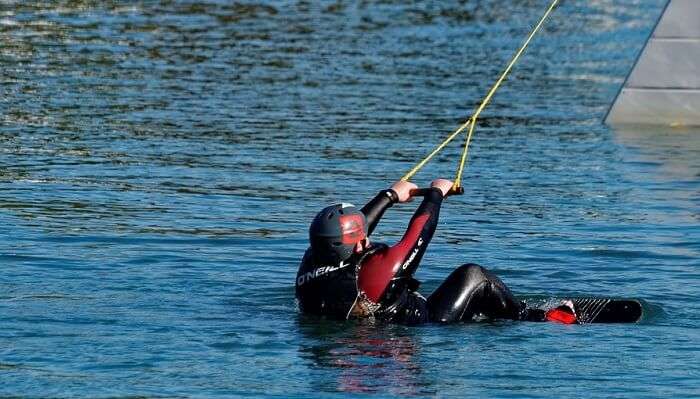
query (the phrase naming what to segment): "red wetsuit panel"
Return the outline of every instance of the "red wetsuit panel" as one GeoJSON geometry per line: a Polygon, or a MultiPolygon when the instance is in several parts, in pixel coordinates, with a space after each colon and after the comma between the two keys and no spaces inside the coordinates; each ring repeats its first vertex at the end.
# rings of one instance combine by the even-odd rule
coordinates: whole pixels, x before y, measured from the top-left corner
{"type": "Polygon", "coordinates": [[[391,281],[399,272],[402,267],[405,269],[415,259],[421,245],[423,245],[425,240],[420,236],[431,215],[427,213],[413,218],[407,231],[400,242],[393,246],[370,256],[362,265],[358,275],[358,289],[366,294],[367,298],[376,303],[378,302],[391,281]]]}

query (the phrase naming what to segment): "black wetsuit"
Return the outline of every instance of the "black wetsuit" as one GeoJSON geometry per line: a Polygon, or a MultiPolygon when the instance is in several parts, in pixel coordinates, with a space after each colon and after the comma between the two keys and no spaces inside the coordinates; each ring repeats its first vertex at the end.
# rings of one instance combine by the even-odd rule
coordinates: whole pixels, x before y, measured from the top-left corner
{"type": "MultiPolygon", "coordinates": [[[[306,251],[297,275],[296,294],[301,310],[306,313],[326,316],[339,319],[372,317],[391,322],[406,324],[418,324],[431,321],[446,323],[472,320],[476,317],[515,319],[522,318],[523,308],[503,282],[483,268],[474,264],[465,264],[454,270],[427,300],[417,292],[418,283],[413,276],[435,231],[443,198],[439,189],[433,188],[426,196],[414,214],[403,238],[393,246],[375,244],[361,254],[355,254],[339,264],[329,265],[318,261],[311,248],[306,251]]],[[[366,215],[369,236],[386,210],[397,202],[397,195],[391,190],[384,190],[360,210],[366,215]]]]}

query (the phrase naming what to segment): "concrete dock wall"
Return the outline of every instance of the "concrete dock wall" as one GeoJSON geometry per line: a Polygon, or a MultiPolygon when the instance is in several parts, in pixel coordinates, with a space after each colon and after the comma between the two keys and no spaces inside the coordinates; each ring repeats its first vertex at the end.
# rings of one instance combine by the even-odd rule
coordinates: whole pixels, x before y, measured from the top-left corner
{"type": "Polygon", "coordinates": [[[611,124],[695,125],[700,125],[700,0],[669,0],[652,33],[617,96],[606,117],[606,123],[611,124]]]}

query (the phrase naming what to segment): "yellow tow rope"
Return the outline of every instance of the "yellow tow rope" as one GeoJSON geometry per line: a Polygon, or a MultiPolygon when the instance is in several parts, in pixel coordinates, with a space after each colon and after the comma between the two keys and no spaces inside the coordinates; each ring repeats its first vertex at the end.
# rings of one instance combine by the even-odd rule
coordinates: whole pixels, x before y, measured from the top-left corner
{"type": "Polygon", "coordinates": [[[492,87],[475,112],[468,120],[452,133],[429,154],[401,178],[402,182],[410,179],[433,157],[458,135],[468,127],[469,128],[464,148],[462,152],[461,159],[456,175],[453,189],[459,189],[461,186],[461,181],[464,167],[467,161],[468,151],[476,122],[481,112],[486,106],[511,70],[542,25],[557,4],[559,0],[553,0],[550,6],[532,30],[523,44],[511,60],[499,78],[492,87]]]}

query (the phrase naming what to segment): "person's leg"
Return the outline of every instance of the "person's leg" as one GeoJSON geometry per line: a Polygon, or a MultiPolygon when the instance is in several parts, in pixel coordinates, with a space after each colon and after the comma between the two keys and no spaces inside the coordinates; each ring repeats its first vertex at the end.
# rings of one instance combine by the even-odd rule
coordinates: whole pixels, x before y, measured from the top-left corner
{"type": "Polygon", "coordinates": [[[465,264],[453,271],[448,277],[433,293],[427,300],[430,321],[445,323],[472,320],[475,315],[482,315],[494,319],[519,319],[521,306],[510,291],[500,279],[479,265],[473,264],[465,264]]]}

